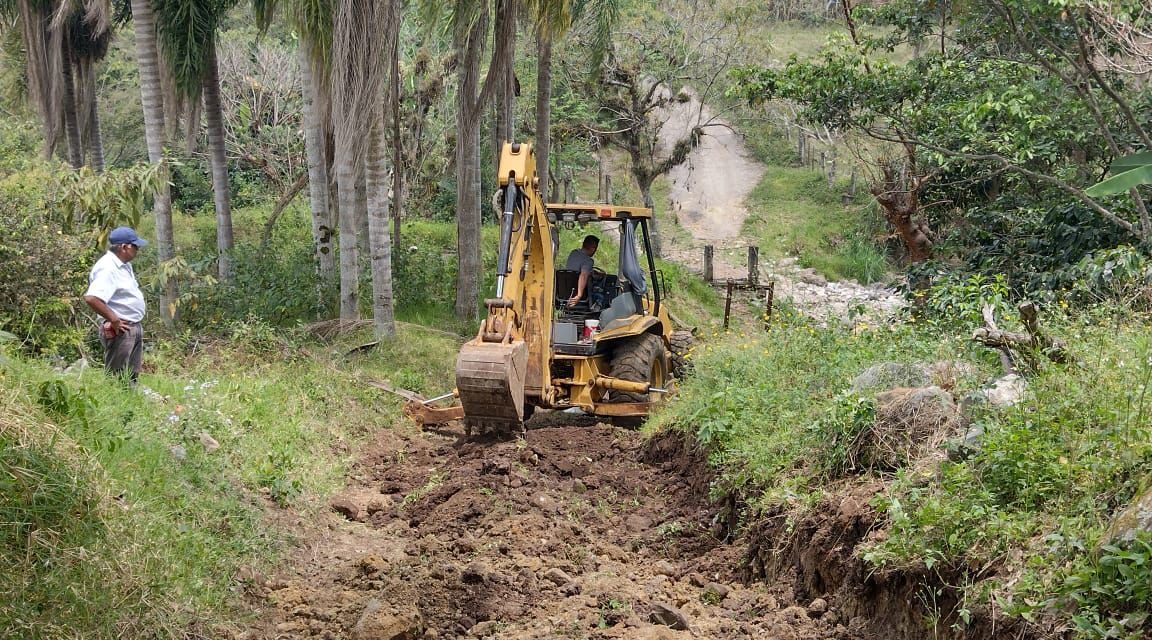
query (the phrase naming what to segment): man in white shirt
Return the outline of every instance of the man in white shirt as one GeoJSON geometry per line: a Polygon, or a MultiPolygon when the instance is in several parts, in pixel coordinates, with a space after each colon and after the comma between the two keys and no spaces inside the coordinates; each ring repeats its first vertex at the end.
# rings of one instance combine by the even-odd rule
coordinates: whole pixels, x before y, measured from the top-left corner
{"type": "Polygon", "coordinates": [[[109,250],[92,268],[89,278],[89,286],[83,298],[88,305],[102,317],[100,339],[105,351],[104,358],[105,369],[109,374],[123,375],[127,374],[132,385],[136,383],[141,365],[143,347],[141,323],[145,314],[145,301],[130,263],[136,256],[140,247],[147,245],[130,227],[118,227],[109,234],[109,250]]]}

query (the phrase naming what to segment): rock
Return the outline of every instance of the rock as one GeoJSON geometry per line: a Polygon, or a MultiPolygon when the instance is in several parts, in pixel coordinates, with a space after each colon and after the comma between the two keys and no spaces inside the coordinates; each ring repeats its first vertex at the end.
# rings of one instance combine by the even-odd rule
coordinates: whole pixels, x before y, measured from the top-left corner
{"type": "Polygon", "coordinates": [[[366,510],[369,515],[373,515],[380,512],[385,511],[387,507],[382,500],[372,500],[367,503],[366,510]]]}
{"type": "Polygon", "coordinates": [[[469,636],[482,637],[488,635],[498,630],[499,622],[490,620],[476,623],[468,631],[469,636]]]}
{"type": "Polygon", "coordinates": [[[825,614],[828,610],[828,604],[826,600],[822,598],[817,598],[809,604],[807,611],[810,617],[814,618],[818,618],[825,614]]]}
{"type": "Polygon", "coordinates": [[[988,388],[982,390],[982,394],[989,404],[996,407],[1004,407],[1016,405],[1023,399],[1027,386],[1025,379],[1016,374],[1009,374],[997,380],[988,388]]]}
{"type": "Polygon", "coordinates": [[[669,627],[675,630],[688,630],[689,626],[687,619],[683,613],[677,608],[669,604],[661,602],[652,602],[649,618],[651,622],[669,627]]]}
{"type": "Polygon", "coordinates": [[[960,419],[960,413],[950,393],[937,386],[917,388],[899,388],[879,393],[875,397],[875,421],[851,443],[852,454],[859,465],[865,468],[892,470],[900,468],[910,462],[921,458],[944,443],[947,437],[954,432],[960,419]]]}
{"type": "Polygon", "coordinates": [[[461,580],[466,584],[478,584],[484,582],[490,572],[489,568],[482,561],[474,561],[465,567],[461,574],[461,580]]]}
{"type": "Polygon", "coordinates": [[[424,625],[420,612],[414,608],[404,608],[397,610],[385,607],[380,600],[374,598],[369,601],[360,617],[352,629],[350,636],[353,640],[418,640],[424,636],[424,625]]]}
{"type": "Polygon", "coordinates": [[[720,583],[713,582],[706,585],[704,589],[704,594],[708,601],[718,603],[724,600],[727,596],[729,592],[729,587],[720,583]]]}
{"type": "Polygon", "coordinates": [[[1139,533],[1152,532],[1152,487],[1140,495],[1112,519],[1108,526],[1102,539],[1106,543],[1129,542],[1135,539],[1139,533]]]}
{"type": "Polygon", "coordinates": [[[638,514],[634,514],[627,517],[625,521],[625,527],[630,531],[634,533],[641,533],[652,527],[652,520],[649,518],[638,514]]]}
{"type": "Polygon", "coordinates": [[[556,512],[560,510],[560,504],[546,493],[541,492],[534,494],[531,498],[531,503],[546,512],[556,512]]]}
{"type": "Polygon", "coordinates": [[[804,283],[822,287],[827,285],[828,283],[825,277],[818,273],[814,269],[806,268],[798,271],[796,275],[797,280],[804,283]]]}
{"type": "Polygon", "coordinates": [[[361,517],[361,509],[359,505],[347,498],[337,497],[330,504],[331,509],[345,517],[347,519],[353,521],[359,521],[361,517]]]}
{"type": "Polygon", "coordinates": [[[180,461],[184,461],[186,459],[187,455],[186,449],[180,445],[172,445],[169,449],[174,458],[180,461]]]}
{"type": "Polygon", "coordinates": [[[928,368],[921,365],[895,362],[885,362],[871,366],[854,378],[851,385],[853,391],[860,392],[884,390],[902,387],[921,387],[929,385],[933,382],[928,368]]]}
{"type": "Polygon", "coordinates": [[[554,567],[546,571],[543,576],[544,579],[558,586],[562,586],[571,582],[572,582],[572,578],[565,572],[561,569],[554,567]]]}
{"type": "Polygon", "coordinates": [[[666,560],[659,560],[653,565],[653,569],[656,574],[674,578],[678,577],[680,573],[676,566],[666,560]]]}

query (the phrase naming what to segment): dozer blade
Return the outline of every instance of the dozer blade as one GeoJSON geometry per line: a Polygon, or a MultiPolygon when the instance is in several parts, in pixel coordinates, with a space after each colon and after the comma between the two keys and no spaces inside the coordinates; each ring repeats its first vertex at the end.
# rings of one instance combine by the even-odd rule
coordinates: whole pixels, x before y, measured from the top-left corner
{"type": "Polygon", "coordinates": [[[523,428],[525,379],[527,359],[527,347],[524,341],[519,340],[508,343],[500,342],[485,342],[479,337],[462,346],[456,364],[456,385],[464,412],[465,426],[469,435],[490,432],[500,435],[518,434],[523,428]]]}

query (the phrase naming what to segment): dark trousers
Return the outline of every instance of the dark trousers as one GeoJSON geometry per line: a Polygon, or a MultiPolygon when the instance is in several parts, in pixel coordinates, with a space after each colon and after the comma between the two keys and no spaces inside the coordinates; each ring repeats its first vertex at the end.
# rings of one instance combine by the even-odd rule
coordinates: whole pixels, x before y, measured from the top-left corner
{"type": "Polygon", "coordinates": [[[104,364],[106,372],[115,375],[126,375],[134,385],[137,380],[141,366],[143,346],[142,335],[142,328],[140,324],[128,324],[127,330],[112,338],[105,338],[101,335],[101,342],[104,348],[104,364]]]}

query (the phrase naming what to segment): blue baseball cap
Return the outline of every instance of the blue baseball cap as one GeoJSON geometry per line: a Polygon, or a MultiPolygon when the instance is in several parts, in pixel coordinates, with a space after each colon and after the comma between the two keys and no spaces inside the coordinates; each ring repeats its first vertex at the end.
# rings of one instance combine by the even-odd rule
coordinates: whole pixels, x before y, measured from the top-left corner
{"type": "Polygon", "coordinates": [[[132,244],[141,247],[148,245],[147,241],[139,237],[137,233],[130,227],[122,226],[116,228],[111,231],[108,237],[109,244],[113,245],[132,244]]]}

